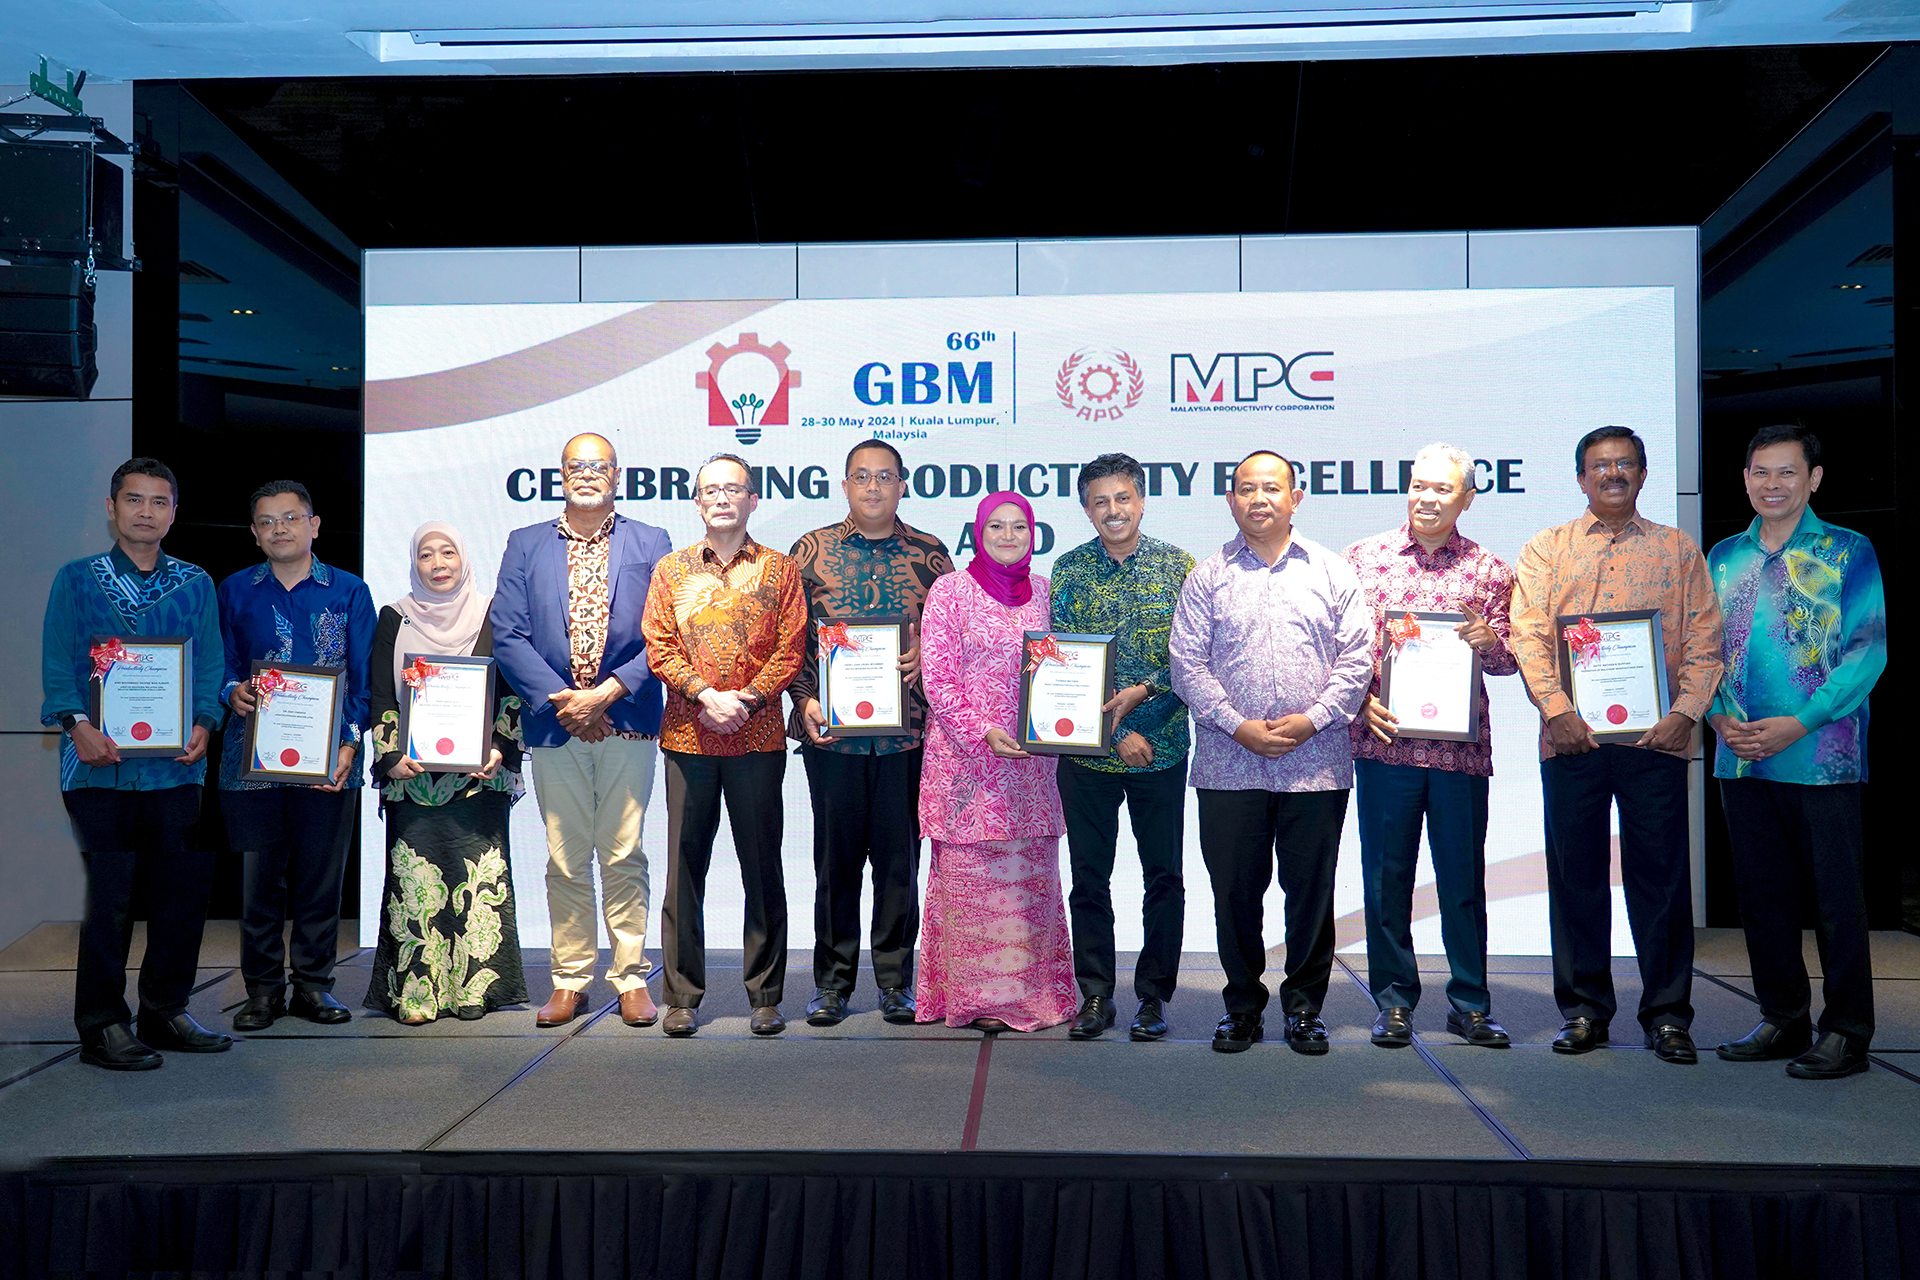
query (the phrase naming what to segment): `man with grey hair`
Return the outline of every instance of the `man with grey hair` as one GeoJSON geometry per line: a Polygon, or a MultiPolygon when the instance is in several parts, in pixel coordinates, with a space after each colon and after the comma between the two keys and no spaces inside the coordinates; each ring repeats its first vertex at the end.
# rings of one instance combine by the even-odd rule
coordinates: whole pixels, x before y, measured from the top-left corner
{"type": "Polygon", "coordinates": [[[1363,711],[1351,724],[1362,862],[1369,986],[1379,1011],[1370,1036],[1375,1046],[1402,1047],[1412,1043],[1411,1017],[1422,990],[1411,938],[1412,893],[1423,819],[1434,863],[1442,936],[1449,963],[1447,1030],[1478,1046],[1502,1047],[1510,1038],[1490,1016],[1484,859],[1491,766],[1490,728],[1484,686],[1479,689],[1477,721],[1471,741],[1415,736],[1418,726],[1404,726],[1379,700],[1381,663],[1387,645],[1407,634],[1406,615],[1428,611],[1463,615],[1453,630],[1479,653],[1484,674],[1511,675],[1519,669],[1507,642],[1514,575],[1510,567],[1457,531],[1457,521],[1475,499],[1473,458],[1462,449],[1436,442],[1416,454],[1407,489],[1407,519],[1400,527],[1356,543],[1345,552],[1374,616],[1374,678],[1363,711]]]}
{"type": "Polygon", "coordinates": [[[695,501],[706,531],[703,539],[660,560],[654,571],[642,625],[652,669],[668,690],[660,740],[666,760],[668,816],[668,887],[661,921],[668,1010],[662,1030],[674,1038],[693,1035],[705,989],[704,887],[724,798],[741,871],[745,902],[743,980],[752,1007],[750,1030],[757,1035],[777,1035],[786,1025],[780,1010],[787,957],[787,909],[781,859],[785,730],[778,699],[799,670],[806,651],[807,600],[794,559],[763,546],[747,535],[747,521],[759,503],[755,477],[742,457],[718,453],[694,477],[695,501]]]}
{"type": "Polygon", "coordinates": [[[559,518],[516,530],[508,538],[490,611],[494,657],[524,704],[522,727],[531,754],[536,793],[548,840],[547,894],[552,926],[552,997],[536,1016],[538,1026],[560,1026],[584,1011],[597,959],[593,867],[599,862],[603,915],[613,954],[607,978],[618,994],[621,1016],[631,1026],[651,1025],[658,1013],[646,986],[650,965],[644,951],[649,892],[641,824],[653,783],[662,701],[660,685],[650,674],[639,622],[654,564],[671,551],[665,530],[618,515],[612,507],[618,461],[610,440],[587,432],[568,441],[561,456],[566,507],[559,518]]]}

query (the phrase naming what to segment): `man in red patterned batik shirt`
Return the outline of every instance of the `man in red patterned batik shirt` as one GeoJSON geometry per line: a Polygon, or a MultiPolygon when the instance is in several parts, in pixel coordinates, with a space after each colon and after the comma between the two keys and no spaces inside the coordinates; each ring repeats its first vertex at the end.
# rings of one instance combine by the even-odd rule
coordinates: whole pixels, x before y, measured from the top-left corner
{"type": "Polygon", "coordinates": [[[1434,866],[1443,940],[1449,963],[1447,1030],[1478,1046],[1505,1047],[1510,1038],[1490,1016],[1484,859],[1491,760],[1490,728],[1484,686],[1480,690],[1476,741],[1400,737],[1400,722],[1381,704],[1379,671],[1391,624],[1413,612],[1463,613],[1455,631],[1479,653],[1484,674],[1513,675],[1519,667],[1507,643],[1514,576],[1509,566],[1457,531],[1456,523],[1475,497],[1472,456],[1457,447],[1436,443],[1421,450],[1414,461],[1407,493],[1408,520],[1398,528],[1356,543],[1345,552],[1375,619],[1375,678],[1362,712],[1351,724],[1363,873],[1369,985],[1379,1011],[1370,1036],[1375,1046],[1402,1047],[1411,1044],[1411,1016],[1422,992],[1411,936],[1412,889],[1424,817],[1434,866]]]}

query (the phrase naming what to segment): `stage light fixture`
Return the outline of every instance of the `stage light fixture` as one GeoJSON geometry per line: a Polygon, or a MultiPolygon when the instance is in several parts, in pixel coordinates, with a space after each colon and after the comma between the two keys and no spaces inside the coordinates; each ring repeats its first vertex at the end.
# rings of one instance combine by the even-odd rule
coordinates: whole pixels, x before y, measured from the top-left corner
{"type": "Polygon", "coordinates": [[[1831,287],[1837,290],[1858,290],[1863,288],[1864,286],[1860,284],[1837,284],[1831,287]]]}

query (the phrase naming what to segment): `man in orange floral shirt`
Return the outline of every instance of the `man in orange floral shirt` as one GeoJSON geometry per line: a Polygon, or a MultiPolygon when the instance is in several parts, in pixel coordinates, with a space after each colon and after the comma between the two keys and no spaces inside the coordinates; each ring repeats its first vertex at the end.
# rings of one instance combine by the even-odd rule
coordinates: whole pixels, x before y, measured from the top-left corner
{"type": "Polygon", "coordinates": [[[709,460],[695,477],[695,500],[707,533],[703,539],[660,560],[654,571],[642,624],[651,668],[668,691],[660,739],[666,766],[669,833],[667,894],[662,913],[665,988],[670,1007],[662,1026],[667,1036],[694,1035],[705,984],[704,888],[724,796],[741,869],[745,900],[743,978],[753,1009],[749,1028],[757,1035],[776,1035],[786,1027],[781,1011],[787,952],[787,913],[781,861],[785,732],[778,697],[799,670],[805,651],[807,608],[801,580],[792,558],[758,544],[747,534],[747,521],[759,503],[754,478],[743,459],[724,453],[709,460]]]}

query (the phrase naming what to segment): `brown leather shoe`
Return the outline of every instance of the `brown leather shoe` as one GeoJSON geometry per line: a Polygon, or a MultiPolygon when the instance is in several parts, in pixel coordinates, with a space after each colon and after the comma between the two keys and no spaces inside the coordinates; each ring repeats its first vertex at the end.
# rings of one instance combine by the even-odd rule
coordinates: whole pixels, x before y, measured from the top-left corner
{"type": "Polygon", "coordinates": [[[619,993],[620,1016],[627,1025],[637,1027],[646,1027],[654,1025],[658,1018],[658,1010],[645,985],[619,993]]]}
{"type": "Polygon", "coordinates": [[[556,989],[549,1000],[536,1014],[536,1027],[560,1026],[587,1012],[587,999],[584,992],[556,989]]]}

